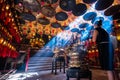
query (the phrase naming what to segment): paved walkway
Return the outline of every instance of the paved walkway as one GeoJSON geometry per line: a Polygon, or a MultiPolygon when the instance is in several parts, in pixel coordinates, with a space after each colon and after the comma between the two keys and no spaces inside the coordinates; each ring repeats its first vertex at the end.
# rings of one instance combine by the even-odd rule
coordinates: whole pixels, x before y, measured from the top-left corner
{"type": "MultiPolygon", "coordinates": [[[[64,73],[58,71],[58,74],[57,75],[51,74],[51,70],[47,71],[43,71],[31,73],[17,73],[11,76],[10,76],[8,80],[66,80],[66,74],[62,74],[64,73]]],[[[107,76],[106,72],[102,71],[98,69],[92,69],[92,80],[108,80],[107,77],[107,76]]],[[[77,80],[74,78],[70,78],[70,80],[77,80]]],[[[80,79],[83,80],[90,80],[88,79],[80,79]]]]}

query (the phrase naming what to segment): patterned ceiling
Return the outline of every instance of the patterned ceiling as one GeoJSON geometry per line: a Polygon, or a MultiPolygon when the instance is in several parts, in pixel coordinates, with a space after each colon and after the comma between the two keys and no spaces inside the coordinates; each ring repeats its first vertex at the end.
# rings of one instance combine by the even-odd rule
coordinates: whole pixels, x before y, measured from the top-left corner
{"type": "MultiPolygon", "coordinates": [[[[114,20],[119,20],[120,18],[119,16],[120,12],[120,0],[14,0],[14,5],[11,6],[11,11],[13,11],[12,14],[15,18],[15,19],[19,21],[15,23],[18,25],[19,32],[22,38],[22,41],[29,43],[30,39],[32,39],[36,38],[37,40],[40,39],[42,43],[42,38],[44,42],[46,39],[46,43],[52,37],[56,35],[62,31],[67,27],[68,27],[70,23],[74,22],[79,16],[83,16],[82,17],[77,25],[79,25],[79,29],[83,29],[86,30],[89,28],[85,26],[88,25],[92,25],[96,18],[98,18],[104,20],[104,17],[99,17],[99,13],[103,13],[106,16],[112,16],[114,20]],[[14,16],[16,13],[17,15],[18,16],[14,16]]],[[[69,29],[71,29],[74,33],[75,29],[72,30],[73,27],[69,29]]]]}

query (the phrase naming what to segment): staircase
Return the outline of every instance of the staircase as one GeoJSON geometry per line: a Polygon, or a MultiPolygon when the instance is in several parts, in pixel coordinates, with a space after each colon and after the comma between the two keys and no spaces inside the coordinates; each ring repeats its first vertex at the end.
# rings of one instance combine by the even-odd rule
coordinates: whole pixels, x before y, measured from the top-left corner
{"type": "Polygon", "coordinates": [[[31,58],[30,59],[28,65],[28,72],[35,72],[47,70],[51,70],[52,68],[52,59],[54,58],[50,57],[43,57],[35,56],[31,58]]]}

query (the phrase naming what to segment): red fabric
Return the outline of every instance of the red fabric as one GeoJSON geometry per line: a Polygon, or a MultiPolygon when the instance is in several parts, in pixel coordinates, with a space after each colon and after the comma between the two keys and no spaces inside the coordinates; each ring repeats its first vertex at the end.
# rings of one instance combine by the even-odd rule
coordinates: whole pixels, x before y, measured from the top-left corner
{"type": "Polygon", "coordinates": [[[10,20],[9,17],[7,17],[4,23],[6,26],[8,24],[10,20]]]}
{"type": "Polygon", "coordinates": [[[18,57],[18,55],[17,51],[14,51],[10,49],[6,46],[4,46],[0,45],[0,57],[4,57],[2,58],[9,57],[14,58],[18,57]]]}
{"type": "Polygon", "coordinates": [[[5,11],[3,11],[0,16],[0,18],[2,21],[5,17],[5,11]]]}
{"type": "Polygon", "coordinates": [[[11,51],[8,47],[8,57],[10,57],[11,53],[11,51]]]}
{"type": "Polygon", "coordinates": [[[18,57],[18,53],[15,51],[11,50],[11,57],[13,58],[17,58],[18,57]]]}
{"type": "Polygon", "coordinates": [[[3,58],[7,56],[6,49],[7,51],[7,47],[5,46],[3,46],[3,50],[1,55],[3,58]]]}
{"type": "Polygon", "coordinates": [[[0,47],[0,55],[1,53],[2,50],[1,49],[1,44],[0,47]]]}
{"type": "Polygon", "coordinates": [[[0,43],[0,58],[2,55],[3,47],[0,43]]]}

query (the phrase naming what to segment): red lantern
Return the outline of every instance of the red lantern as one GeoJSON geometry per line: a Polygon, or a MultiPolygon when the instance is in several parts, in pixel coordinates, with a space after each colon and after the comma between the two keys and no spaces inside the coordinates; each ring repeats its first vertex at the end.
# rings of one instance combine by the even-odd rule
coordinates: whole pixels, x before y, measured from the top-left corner
{"type": "Polygon", "coordinates": [[[7,17],[5,21],[5,25],[9,25],[8,24],[10,21],[11,20],[10,17],[7,17]]]}
{"type": "Polygon", "coordinates": [[[4,20],[5,16],[5,11],[3,11],[0,16],[0,19],[4,20]]]}
{"type": "Polygon", "coordinates": [[[44,34],[42,33],[44,32],[40,31],[40,35],[44,34]]]}

